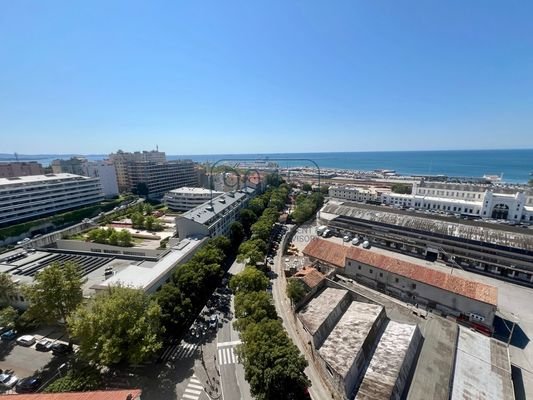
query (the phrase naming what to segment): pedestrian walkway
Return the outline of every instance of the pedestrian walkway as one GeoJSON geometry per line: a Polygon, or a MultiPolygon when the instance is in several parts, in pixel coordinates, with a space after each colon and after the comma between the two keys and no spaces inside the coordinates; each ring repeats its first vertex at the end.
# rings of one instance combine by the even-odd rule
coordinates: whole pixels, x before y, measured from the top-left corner
{"type": "Polygon", "coordinates": [[[158,361],[161,362],[165,362],[171,360],[173,361],[191,357],[195,352],[198,346],[197,344],[188,343],[183,341],[181,343],[172,345],[167,347],[162,353],[158,361]]]}
{"type": "Polygon", "coordinates": [[[181,397],[181,400],[199,400],[200,397],[204,389],[200,381],[196,376],[197,375],[193,375],[190,380],[186,388],[184,393],[181,397]]]}
{"type": "Polygon", "coordinates": [[[235,350],[234,346],[229,346],[231,347],[223,347],[218,349],[218,362],[220,365],[224,365],[235,364],[239,362],[238,357],[235,352],[235,350]]]}

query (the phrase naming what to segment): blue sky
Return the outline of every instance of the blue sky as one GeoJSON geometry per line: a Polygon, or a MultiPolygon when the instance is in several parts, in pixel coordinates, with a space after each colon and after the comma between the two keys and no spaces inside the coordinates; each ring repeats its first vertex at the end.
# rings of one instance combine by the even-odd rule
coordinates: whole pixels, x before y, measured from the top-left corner
{"type": "Polygon", "coordinates": [[[533,147],[533,1],[452,0],[388,1],[141,1],[1,1],[0,21],[0,153],[107,153],[118,149],[131,150],[158,148],[172,154],[246,153],[338,151],[511,148],[533,147]]]}

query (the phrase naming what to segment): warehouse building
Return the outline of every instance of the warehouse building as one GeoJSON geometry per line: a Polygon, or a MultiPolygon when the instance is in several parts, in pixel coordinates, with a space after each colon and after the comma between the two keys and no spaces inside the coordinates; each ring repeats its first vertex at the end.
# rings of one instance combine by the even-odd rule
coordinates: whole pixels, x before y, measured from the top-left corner
{"type": "Polygon", "coordinates": [[[69,174],[48,174],[6,178],[0,178],[0,225],[11,224],[33,219],[94,204],[103,200],[102,188],[98,178],[92,178],[69,174]]]}
{"type": "Polygon", "coordinates": [[[417,257],[424,257],[432,261],[439,259],[451,266],[457,267],[492,276],[523,283],[533,284],[533,230],[479,221],[473,221],[438,215],[433,215],[366,204],[331,201],[320,210],[320,223],[327,226],[332,231],[341,235],[348,234],[368,238],[372,245],[411,255],[417,257]]]}
{"type": "Polygon", "coordinates": [[[444,315],[450,315],[483,331],[491,332],[497,305],[497,288],[492,286],[448,274],[381,254],[351,246],[345,246],[322,239],[314,239],[304,250],[304,255],[317,262],[333,266],[341,273],[365,285],[379,290],[409,303],[422,305],[428,309],[437,310],[444,315]]]}

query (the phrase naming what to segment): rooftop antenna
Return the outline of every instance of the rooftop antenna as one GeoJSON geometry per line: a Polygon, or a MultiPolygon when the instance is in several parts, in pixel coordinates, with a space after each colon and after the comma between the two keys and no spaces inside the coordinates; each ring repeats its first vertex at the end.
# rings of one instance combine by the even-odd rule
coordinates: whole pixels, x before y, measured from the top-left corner
{"type": "Polygon", "coordinates": [[[158,153],[158,145],[156,143],[156,150],[158,153]]]}
{"type": "Polygon", "coordinates": [[[18,153],[16,152],[15,151],[14,155],[17,162],[19,161],[18,153]]]}

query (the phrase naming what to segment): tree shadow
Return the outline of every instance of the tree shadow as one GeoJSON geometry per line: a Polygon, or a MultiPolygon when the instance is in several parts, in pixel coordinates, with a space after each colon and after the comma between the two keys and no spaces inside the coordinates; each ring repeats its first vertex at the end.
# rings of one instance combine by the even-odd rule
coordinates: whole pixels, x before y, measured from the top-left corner
{"type": "Polygon", "coordinates": [[[5,360],[9,355],[12,351],[16,344],[15,340],[5,341],[2,340],[0,343],[0,361],[5,361],[5,360]]]}

